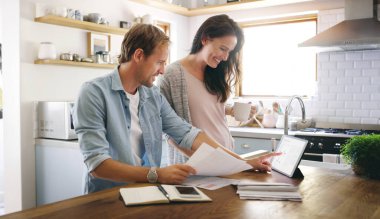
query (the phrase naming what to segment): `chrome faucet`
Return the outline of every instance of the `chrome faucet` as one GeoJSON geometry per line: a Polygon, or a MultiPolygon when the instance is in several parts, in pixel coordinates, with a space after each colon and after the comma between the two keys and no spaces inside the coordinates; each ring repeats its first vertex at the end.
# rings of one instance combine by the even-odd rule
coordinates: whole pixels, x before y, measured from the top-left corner
{"type": "Polygon", "coordinates": [[[296,95],[291,97],[286,107],[284,117],[284,135],[288,135],[288,119],[289,109],[293,100],[296,99],[299,101],[301,107],[302,113],[302,123],[305,123],[306,121],[305,111],[305,107],[303,102],[300,96],[299,96],[296,95]]]}

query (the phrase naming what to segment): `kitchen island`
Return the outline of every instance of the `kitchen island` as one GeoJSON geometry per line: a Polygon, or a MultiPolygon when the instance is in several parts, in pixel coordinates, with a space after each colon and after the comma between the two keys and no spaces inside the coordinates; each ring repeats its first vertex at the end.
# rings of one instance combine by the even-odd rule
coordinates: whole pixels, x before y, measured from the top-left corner
{"type": "MultiPolygon", "coordinates": [[[[125,207],[119,195],[119,187],[54,203],[35,208],[6,215],[2,218],[380,218],[380,181],[372,180],[356,176],[351,170],[332,170],[303,166],[299,166],[304,175],[305,179],[291,179],[275,172],[268,174],[249,172],[240,173],[228,177],[239,179],[250,179],[268,182],[284,182],[298,185],[303,198],[303,202],[240,200],[236,192],[236,187],[229,186],[213,191],[203,190],[213,201],[209,203],[179,203],[125,207]]],[[[140,184],[128,185],[135,186],[140,184]]]]}

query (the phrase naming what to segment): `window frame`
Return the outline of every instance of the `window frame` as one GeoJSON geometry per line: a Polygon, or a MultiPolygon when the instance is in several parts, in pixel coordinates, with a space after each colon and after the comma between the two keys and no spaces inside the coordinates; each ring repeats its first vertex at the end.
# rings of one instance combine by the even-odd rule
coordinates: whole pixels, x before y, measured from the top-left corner
{"type": "MultiPolygon", "coordinates": [[[[316,23],[316,35],[318,31],[317,28],[319,27],[317,26],[318,22],[318,15],[314,13],[313,14],[297,15],[293,16],[289,16],[277,18],[262,19],[258,20],[253,20],[244,22],[240,22],[238,23],[239,25],[242,29],[250,27],[274,25],[291,23],[311,21],[315,21],[316,23]]],[[[274,98],[272,97],[281,98],[288,98],[291,96],[261,95],[244,95],[242,91],[242,82],[244,79],[244,69],[241,61],[239,64],[240,65],[240,69],[242,69],[242,76],[240,81],[235,86],[235,95],[236,97],[263,98],[274,98]]],[[[317,80],[318,75],[317,68],[317,53],[315,56],[316,67],[315,70],[315,75],[314,80],[317,80]]],[[[241,53],[241,58],[240,60],[244,59],[244,58],[241,53]]],[[[303,97],[308,97],[305,95],[303,95],[303,97]]]]}

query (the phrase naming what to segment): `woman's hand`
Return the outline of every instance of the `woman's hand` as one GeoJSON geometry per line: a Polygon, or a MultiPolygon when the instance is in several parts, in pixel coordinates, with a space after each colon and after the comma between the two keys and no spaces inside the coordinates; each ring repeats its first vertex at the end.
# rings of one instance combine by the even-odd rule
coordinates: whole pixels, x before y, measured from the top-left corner
{"type": "Polygon", "coordinates": [[[283,153],[277,152],[271,152],[271,153],[260,156],[252,159],[246,160],[248,164],[250,164],[251,165],[253,170],[258,170],[264,172],[271,171],[271,164],[268,160],[268,158],[275,156],[278,156],[282,154],[283,153]]]}

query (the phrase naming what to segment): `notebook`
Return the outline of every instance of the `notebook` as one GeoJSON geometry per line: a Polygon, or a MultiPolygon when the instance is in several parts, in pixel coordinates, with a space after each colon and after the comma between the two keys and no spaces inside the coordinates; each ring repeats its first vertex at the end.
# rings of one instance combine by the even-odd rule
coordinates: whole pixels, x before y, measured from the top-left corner
{"type": "Polygon", "coordinates": [[[176,187],[172,185],[162,185],[164,192],[160,190],[158,186],[135,187],[133,188],[121,188],[120,193],[126,206],[140,205],[153,204],[167,203],[174,202],[208,202],[213,201],[209,197],[197,188],[193,187],[197,192],[200,195],[196,197],[184,197],[180,195],[177,191],[176,187]]]}

